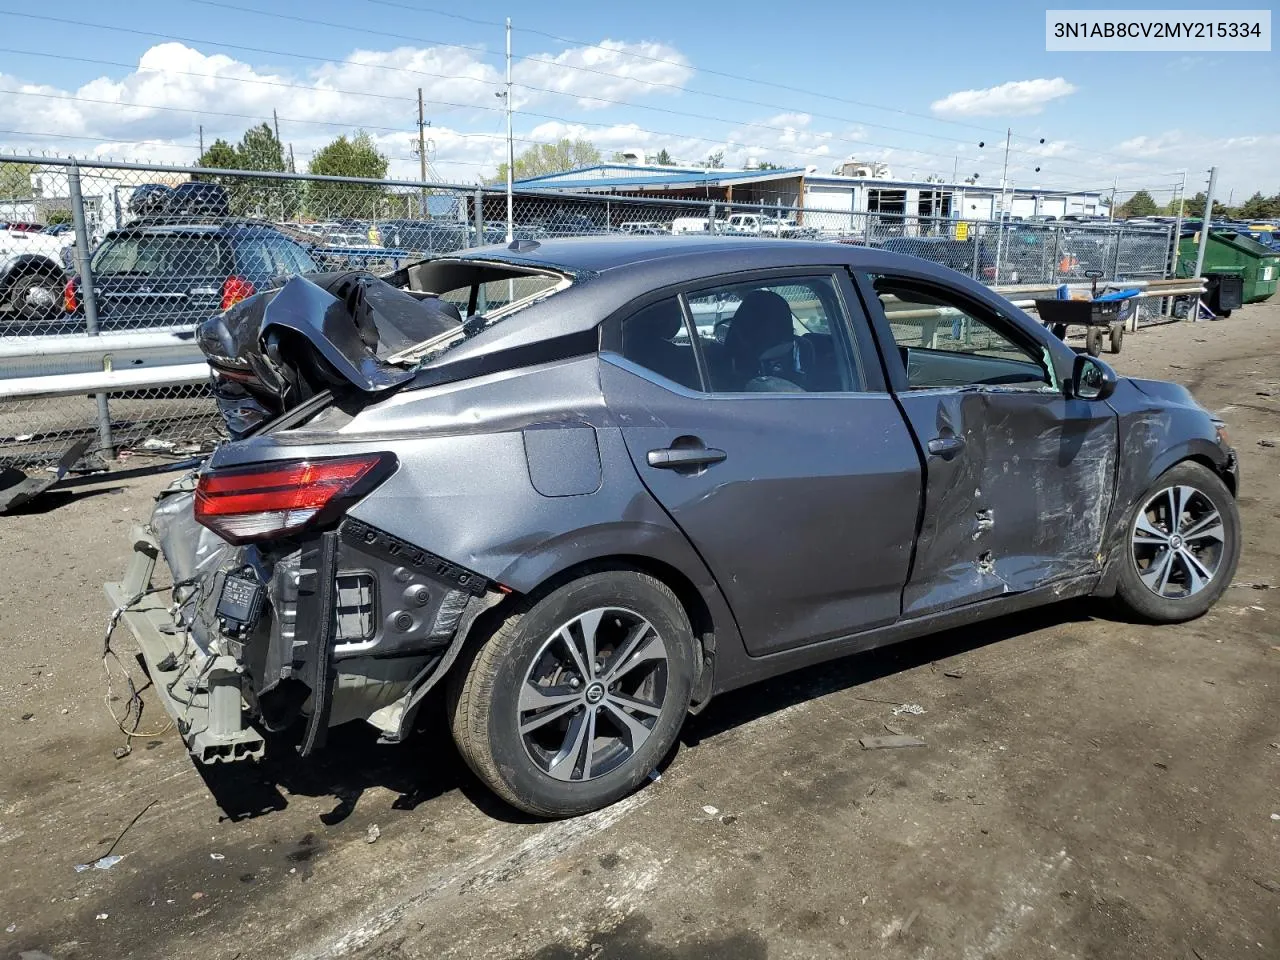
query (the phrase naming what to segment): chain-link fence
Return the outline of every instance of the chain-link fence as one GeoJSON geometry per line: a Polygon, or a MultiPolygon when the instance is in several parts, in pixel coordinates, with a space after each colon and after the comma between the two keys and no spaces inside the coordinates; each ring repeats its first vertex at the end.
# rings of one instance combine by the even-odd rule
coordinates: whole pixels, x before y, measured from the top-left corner
{"type": "MultiPolygon", "coordinates": [[[[516,239],[609,235],[706,234],[820,240],[878,247],[935,261],[987,284],[1049,285],[1082,280],[1096,271],[1109,281],[1165,277],[1172,239],[1169,228],[1040,220],[970,221],[941,217],[735,202],[730,195],[694,199],[517,191],[509,212],[505,192],[499,188],[40,159],[0,158],[10,196],[0,199],[0,221],[47,229],[0,229],[0,386],[30,374],[35,351],[62,373],[104,373],[102,394],[59,392],[36,399],[0,392],[0,464],[31,466],[55,462],[77,437],[95,436],[98,457],[138,451],[177,453],[206,448],[218,438],[218,421],[204,385],[192,384],[111,390],[112,375],[176,363],[130,334],[185,335],[201,320],[291,275],[310,271],[358,268],[380,273],[426,257],[516,239]],[[93,367],[56,367],[57,349],[33,349],[69,338],[94,338],[93,367]]],[[[200,354],[188,337],[185,363],[199,363],[200,354]]]]}

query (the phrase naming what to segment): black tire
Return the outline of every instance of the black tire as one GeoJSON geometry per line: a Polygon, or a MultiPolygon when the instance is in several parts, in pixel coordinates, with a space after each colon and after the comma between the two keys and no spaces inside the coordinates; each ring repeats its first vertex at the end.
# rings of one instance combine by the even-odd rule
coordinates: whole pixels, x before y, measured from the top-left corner
{"type": "MultiPolygon", "coordinates": [[[[509,804],[532,815],[555,818],[574,816],[605,807],[634,791],[674,745],[690,704],[695,667],[695,642],[687,615],[674,593],[662,581],[635,571],[606,571],[589,574],[516,606],[482,643],[473,645],[464,660],[454,668],[446,694],[452,734],[464,759],[484,784],[509,804]],[[580,615],[604,608],[611,609],[601,620],[601,631],[607,632],[617,612],[616,629],[621,630],[625,613],[650,623],[666,652],[662,667],[642,665],[631,676],[652,670],[643,683],[662,669],[662,695],[635,695],[635,699],[661,704],[646,738],[628,754],[622,725],[612,718],[609,702],[591,708],[584,699],[599,682],[586,678],[582,702],[561,718],[539,727],[536,736],[563,740],[559,756],[573,756],[568,780],[551,774],[550,768],[563,768],[563,762],[543,767],[532,755],[541,748],[529,745],[520,725],[541,716],[520,705],[531,671],[540,670],[556,652],[566,654],[567,647],[557,647],[562,627],[570,629],[580,615]],[[594,776],[571,778],[583,761],[579,747],[570,748],[572,724],[594,711],[602,740],[615,733],[617,764],[594,776]]],[[[557,676],[568,677],[556,690],[578,689],[572,667],[557,676]]],[[[624,643],[619,639],[605,658],[607,669],[624,643]]]]}
{"type": "Polygon", "coordinates": [[[1232,311],[1231,309],[1220,310],[1218,314],[1219,318],[1230,318],[1232,311]]]}
{"type": "Polygon", "coordinates": [[[1117,355],[1121,352],[1125,331],[1125,327],[1121,324],[1113,324],[1110,330],[1110,352],[1117,355]]]}
{"type": "Polygon", "coordinates": [[[1096,357],[1100,355],[1102,351],[1103,339],[1103,331],[1101,327],[1093,326],[1088,328],[1086,339],[1086,351],[1088,355],[1096,357]]]}
{"type": "Polygon", "coordinates": [[[52,319],[62,313],[62,280],[50,274],[35,272],[24,274],[15,279],[9,290],[9,300],[13,309],[22,319],[35,321],[52,319]]]}
{"type": "MultiPolygon", "coordinates": [[[[1154,481],[1141,496],[1126,523],[1121,550],[1117,597],[1131,611],[1154,622],[1181,622],[1201,616],[1217,601],[1229,585],[1235,573],[1240,553],[1240,524],[1238,508],[1234,498],[1220,477],[1210,469],[1196,462],[1184,461],[1171,468],[1154,481]],[[1182,597],[1159,595],[1143,581],[1137,553],[1150,554],[1144,569],[1152,572],[1162,555],[1158,546],[1143,546],[1135,548],[1134,541],[1140,514],[1146,514],[1147,524],[1152,521],[1144,509],[1152,500],[1171,488],[1193,489],[1204,501],[1192,497],[1193,505],[1207,502],[1220,516],[1223,537],[1212,575],[1202,589],[1182,597]]],[[[1172,576],[1188,583],[1188,565],[1179,558],[1171,557],[1172,576]]]]}

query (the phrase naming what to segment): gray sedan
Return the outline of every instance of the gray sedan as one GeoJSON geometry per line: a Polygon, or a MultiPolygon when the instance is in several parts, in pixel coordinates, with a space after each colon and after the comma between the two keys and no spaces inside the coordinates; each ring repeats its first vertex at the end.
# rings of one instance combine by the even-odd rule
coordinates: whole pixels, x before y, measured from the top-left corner
{"type": "Polygon", "coordinates": [[[1202,615],[1230,583],[1240,550],[1236,459],[1221,424],[1175,384],[1117,377],[1100,359],[1078,355],[1000,296],[948,268],[886,251],[804,241],[702,237],[620,237],[515,242],[415,264],[383,279],[355,273],[298,277],[205,323],[199,332],[234,439],[161,500],[126,583],[110,586],[161,690],[195,693],[165,699],[201,763],[260,756],[264,730],[288,732],[305,756],[320,747],[330,726],[363,719],[393,743],[407,736],[427,692],[442,687],[456,744],[479,778],[514,807],[542,816],[568,816],[599,808],[635,790],[672,748],[685,716],[720,693],[787,670],[1068,597],[1111,597],[1142,618],[1174,622],[1202,615]],[[173,599],[144,594],[162,554],[177,585],[173,599]]]}

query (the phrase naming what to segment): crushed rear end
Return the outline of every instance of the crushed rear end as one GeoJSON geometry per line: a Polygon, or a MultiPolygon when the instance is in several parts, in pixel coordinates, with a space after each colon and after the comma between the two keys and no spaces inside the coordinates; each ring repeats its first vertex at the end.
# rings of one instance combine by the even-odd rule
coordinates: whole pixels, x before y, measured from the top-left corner
{"type": "Polygon", "coordinates": [[[264,732],[300,731],[303,756],[323,745],[329,727],[363,718],[391,743],[407,735],[421,700],[450,667],[474,619],[504,596],[497,583],[346,514],[400,469],[392,439],[327,435],[323,442],[301,443],[291,430],[323,416],[349,422],[362,410],[410,383],[426,347],[460,341],[485,323],[463,324],[457,307],[435,295],[402,289],[366,274],[349,272],[293,278],[282,288],[247,300],[201,325],[197,336],[214,372],[214,394],[232,437],[211,462],[162,491],[148,525],[133,530],[133,555],[122,581],[105,585],[116,616],[132,630],[158,694],[194,758],[203,764],[258,758],[264,753],[264,732]]]}

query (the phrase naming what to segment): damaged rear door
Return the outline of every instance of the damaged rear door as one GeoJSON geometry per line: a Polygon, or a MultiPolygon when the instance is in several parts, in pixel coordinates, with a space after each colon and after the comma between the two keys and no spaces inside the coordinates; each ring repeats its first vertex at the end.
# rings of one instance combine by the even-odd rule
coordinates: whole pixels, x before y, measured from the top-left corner
{"type": "Polygon", "coordinates": [[[901,274],[860,278],[883,340],[886,329],[894,341],[886,357],[902,409],[916,435],[925,464],[925,493],[920,532],[912,569],[903,597],[903,616],[918,616],[1100,570],[1103,531],[1113,494],[1117,446],[1117,417],[1107,403],[1066,398],[1041,345],[992,303],[926,278],[901,274]]]}

